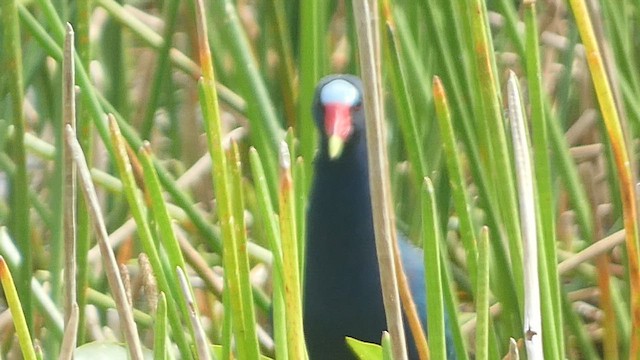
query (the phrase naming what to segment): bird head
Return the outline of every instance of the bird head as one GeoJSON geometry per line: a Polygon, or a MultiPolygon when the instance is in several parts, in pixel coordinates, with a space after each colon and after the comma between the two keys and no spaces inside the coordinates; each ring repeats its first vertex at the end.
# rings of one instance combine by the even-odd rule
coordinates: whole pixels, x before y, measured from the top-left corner
{"type": "Polygon", "coordinates": [[[345,146],[353,138],[354,134],[360,133],[364,127],[364,111],[362,107],[363,95],[361,79],[352,75],[330,75],[320,81],[316,89],[313,112],[316,123],[327,147],[326,151],[331,160],[339,159],[342,154],[345,146]]]}

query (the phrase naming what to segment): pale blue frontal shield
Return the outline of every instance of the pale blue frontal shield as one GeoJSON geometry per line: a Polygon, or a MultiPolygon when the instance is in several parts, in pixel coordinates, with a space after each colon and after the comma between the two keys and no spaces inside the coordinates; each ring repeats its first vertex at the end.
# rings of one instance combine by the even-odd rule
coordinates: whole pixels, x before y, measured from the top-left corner
{"type": "Polygon", "coordinates": [[[320,96],[321,102],[323,104],[339,103],[352,106],[358,103],[360,99],[360,95],[358,89],[351,83],[343,79],[337,79],[328,83],[322,88],[320,96]]]}

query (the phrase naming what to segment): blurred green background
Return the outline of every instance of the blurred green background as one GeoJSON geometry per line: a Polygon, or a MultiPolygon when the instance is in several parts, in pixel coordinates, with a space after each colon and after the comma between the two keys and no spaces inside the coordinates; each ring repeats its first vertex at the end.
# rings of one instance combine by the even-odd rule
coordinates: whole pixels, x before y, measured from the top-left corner
{"type": "MultiPolygon", "coordinates": [[[[4,0],[0,28],[0,251],[12,272],[28,332],[45,358],[58,357],[64,333],[64,303],[65,209],[73,205],[65,188],[64,144],[63,51],[66,21],[74,27],[75,41],[77,137],[87,159],[107,230],[129,294],[142,345],[156,351],[155,356],[199,357],[211,344],[219,357],[256,358],[258,353],[284,359],[292,340],[285,337],[284,308],[276,309],[275,329],[269,322],[271,307],[283,306],[287,267],[287,244],[297,243],[297,264],[303,263],[306,196],[312,177],[317,135],[310,112],[315,83],[329,73],[361,73],[351,1],[215,0],[204,2],[208,41],[215,77],[207,75],[204,50],[199,45],[195,1],[39,0],[4,0]],[[291,153],[293,188],[282,187],[278,155],[280,140],[287,140],[291,153]],[[198,327],[191,324],[186,293],[193,295],[205,345],[197,347],[198,327]],[[181,291],[176,265],[188,275],[187,291],[181,291]],[[109,131],[107,113],[119,124],[122,137],[109,131]],[[289,198],[291,212],[279,206],[289,198]]],[[[544,350],[546,358],[621,358],[633,356],[631,293],[633,280],[627,267],[639,258],[624,246],[622,191],[635,192],[616,166],[614,148],[624,144],[609,135],[602,116],[611,114],[595,94],[582,32],[575,23],[577,1],[480,1],[400,0],[380,3],[380,40],[390,168],[397,224],[418,246],[434,237],[422,230],[421,202],[423,178],[428,175],[434,183],[443,275],[445,303],[453,319],[460,358],[503,358],[513,337],[523,348],[524,264],[521,201],[533,203],[536,214],[544,350]],[[516,188],[516,167],[507,107],[509,69],[519,78],[533,164],[534,198],[522,200],[516,188]],[[487,272],[478,262],[481,226],[488,228],[488,306],[478,306],[479,277],[487,272]],[[436,112],[443,95],[432,90],[433,76],[439,77],[449,102],[436,112]]],[[[631,0],[609,1],[586,1],[621,125],[625,130],[630,168],[634,169],[640,119],[639,42],[640,3],[631,0]]],[[[125,341],[83,196],[78,188],[77,218],[73,221],[77,238],[78,345],[99,341],[125,341]]],[[[0,356],[17,359],[18,345],[5,301],[0,304],[0,356]]]]}

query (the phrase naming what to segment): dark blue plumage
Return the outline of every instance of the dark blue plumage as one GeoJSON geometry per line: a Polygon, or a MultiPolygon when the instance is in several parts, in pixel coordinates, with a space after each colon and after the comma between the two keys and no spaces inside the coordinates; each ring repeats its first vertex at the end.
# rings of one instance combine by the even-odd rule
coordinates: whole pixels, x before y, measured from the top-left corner
{"type": "MultiPolygon", "coordinates": [[[[360,79],[350,75],[332,75],[321,80],[317,88],[313,106],[313,114],[321,134],[319,154],[315,160],[315,172],[307,216],[307,234],[304,300],[304,328],[310,359],[355,359],[345,342],[345,335],[369,342],[379,343],[386,326],[376,254],[369,187],[364,110],[361,105],[362,99],[362,88],[360,79]]],[[[424,269],[422,263],[422,252],[400,235],[399,242],[403,262],[418,310],[421,315],[426,314],[426,300],[424,292],[424,269]]],[[[410,333],[406,334],[411,358],[417,358],[410,333]]]]}

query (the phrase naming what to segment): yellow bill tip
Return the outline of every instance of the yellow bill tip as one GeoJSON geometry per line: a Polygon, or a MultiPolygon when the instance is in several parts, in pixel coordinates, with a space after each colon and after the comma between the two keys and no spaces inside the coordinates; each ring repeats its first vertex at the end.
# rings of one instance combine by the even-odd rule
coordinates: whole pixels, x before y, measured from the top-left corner
{"type": "Polygon", "coordinates": [[[334,160],[340,157],[342,153],[344,146],[344,141],[343,139],[336,135],[332,135],[329,139],[328,144],[328,149],[329,159],[334,160]]]}

